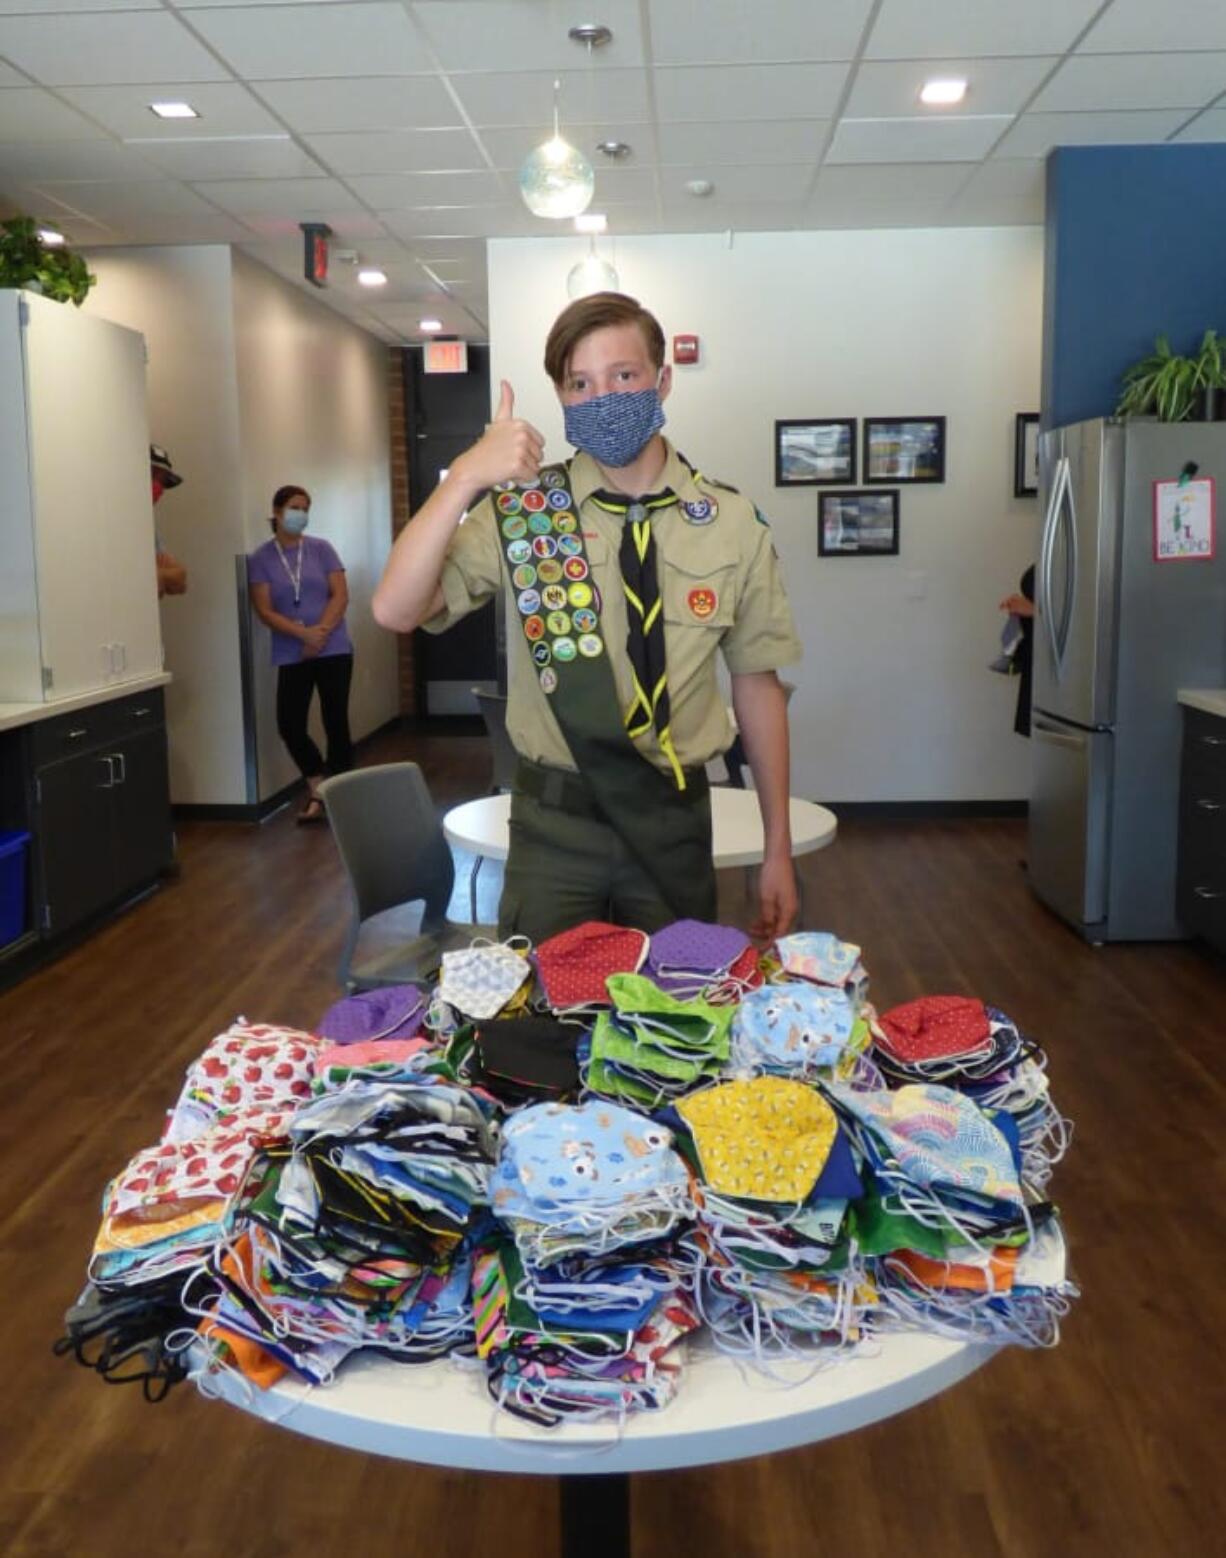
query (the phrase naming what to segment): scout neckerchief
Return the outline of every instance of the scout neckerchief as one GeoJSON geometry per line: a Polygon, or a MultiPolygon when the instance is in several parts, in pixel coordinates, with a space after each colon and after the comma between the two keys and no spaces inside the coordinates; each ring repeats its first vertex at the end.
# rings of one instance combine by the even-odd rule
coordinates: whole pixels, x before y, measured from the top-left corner
{"type": "Polygon", "coordinates": [[[628,629],[627,650],[632,672],[633,698],[625,717],[628,735],[635,739],[654,727],[660,747],[669,761],[678,790],[684,790],[686,781],[672,741],[666,659],[663,602],[659,586],[657,552],[651,524],[654,513],[674,507],[678,497],[667,487],[659,493],[633,500],[598,489],[590,498],[603,511],[624,517],[619,560],[627,606],[628,629]]]}
{"type": "Polygon", "coordinates": [[[645,757],[627,733],[625,716],[600,628],[600,599],[591,575],[577,510],[569,489],[567,466],[543,467],[537,485],[496,491],[492,498],[514,601],[540,682],[580,775],[603,817],[616,830],[678,918],[714,919],[709,805],[703,783],[692,778],[686,791],[645,757]]]}

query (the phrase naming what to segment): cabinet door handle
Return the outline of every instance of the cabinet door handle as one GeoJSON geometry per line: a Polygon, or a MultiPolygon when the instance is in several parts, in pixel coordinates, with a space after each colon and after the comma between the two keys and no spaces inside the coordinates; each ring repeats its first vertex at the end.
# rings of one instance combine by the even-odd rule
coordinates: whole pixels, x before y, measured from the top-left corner
{"type": "Polygon", "coordinates": [[[1226,889],[1216,889],[1205,887],[1193,887],[1193,895],[1204,900],[1215,900],[1221,898],[1226,897],[1226,889]]]}
{"type": "Polygon", "coordinates": [[[1201,744],[1212,747],[1217,747],[1226,746],[1226,737],[1206,735],[1202,735],[1199,739],[1201,744]]]}
{"type": "Polygon", "coordinates": [[[1206,812],[1213,813],[1221,810],[1223,803],[1206,799],[1198,799],[1195,803],[1198,809],[1206,812]]]}
{"type": "Polygon", "coordinates": [[[99,788],[113,788],[115,781],[115,772],[113,762],[113,758],[109,755],[103,755],[97,760],[101,763],[105,763],[107,768],[107,777],[105,782],[98,785],[99,788]]]}
{"type": "Polygon", "coordinates": [[[126,761],[124,753],[118,753],[108,756],[108,761],[119,764],[118,777],[115,782],[123,785],[126,781],[126,761]]]}
{"type": "Polygon", "coordinates": [[[130,711],[133,718],[146,717],[153,713],[149,706],[144,706],[139,708],[135,708],[130,711]]]}
{"type": "Polygon", "coordinates": [[[116,647],[119,654],[119,670],[126,670],[127,663],[126,656],[126,643],[119,643],[116,647]]]}
{"type": "Polygon", "coordinates": [[[87,728],[78,728],[65,732],[64,740],[78,740],[87,736],[89,732],[87,728]]]}

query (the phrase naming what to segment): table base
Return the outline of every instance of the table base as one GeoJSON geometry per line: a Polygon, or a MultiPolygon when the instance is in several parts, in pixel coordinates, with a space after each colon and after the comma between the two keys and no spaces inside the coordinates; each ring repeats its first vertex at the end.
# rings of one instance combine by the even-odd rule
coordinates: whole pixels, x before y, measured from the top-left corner
{"type": "Polygon", "coordinates": [[[630,1558],[630,1477],[625,1472],[600,1475],[567,1475],[559,1478],[559,1490],[562,1558],[630,1558]]]}

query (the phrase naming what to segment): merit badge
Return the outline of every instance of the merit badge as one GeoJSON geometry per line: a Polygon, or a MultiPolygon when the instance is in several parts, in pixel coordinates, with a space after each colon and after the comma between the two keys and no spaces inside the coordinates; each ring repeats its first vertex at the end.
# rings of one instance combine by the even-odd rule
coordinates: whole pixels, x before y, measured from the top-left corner
{"type": "Polygon", "coordinates": [[[587,578],[588,570],[586,561],[581,557],[570,556],[564,564],[564,573],[568,580],[577,581],[587,578]]]}
{"type": "Polygon", "coordinates": [[[530,542],[526,539],[518,539],[513,541],[506,547],[508,559],[512,564],[521,564],[529,561],[533,555],[530,542]]]}
{"type": "Polygon", "coordinates": [[[593,594],[591,586],[585,582],[572,583],[568,588],[567,594],[570,605],[574,607],[587,607],[591,605],[593,598],[593,594]]]}
{"type": "Polygon", "coordinates": [[[602,652],[603,647],[601,637],[593,632],[578,637],[578,649],[580,654],[588,658],[597,658],[602,652]]]}
{"type": "Polygon", "coordinates": [[[562,564],[555,558],[541,560],[536,571],[542,584],[556,584],[562,577],[562,564]]]}
{"type": "Polygon", "coordinates": [[[555,510],[564,510],[569,508],[570,496],[565,490],[555,489],[548,492],[547,501],[550,507],[555,510]]]}
{"type": "MultiPolygon", "coordinates": [[[[546,585],[542,593],[541,598],[546,611],[556,611],[563,610],[567,604],[567,590],[560,584],[546,585]]],[[[565,628],[559,631],[567,631],[565,628]]]]}
{"type": "Polygon", "coordinates": [[[557,538],[557,550],[566,557],[576,557],[582,553],[582,542],[574,535],[564,533],[557,538]]]}
{"type": "Polygon", "coordinates": [[[528,527],[532,534],[538,536],[548,534],[552,527],[552,518],[548,512],[541,513],[537,512],[530,515],[528,519],[528,527]]]}
{"type": "Polygon", "coordinates": [[[556,555],[557,544],[553,537],[548,535],[536,535],[532,542],[532,550],[537,558],[551,558],[556,555]]]}
{"type": "Polygon", "coordinates": [[[557,672],[550,666],[540,670],[539,676],[541,688],[547,694],[551,694],[556,690],[558,683],[557,672]]]}
{"type": "Polygon", "coordinates": [[[517,597],[517,603],[519,611],[526,616],[536,612],[540,608],[541,600],[539,592],[533,588],[524,588],[517,597]]]}
{"type": "Polygon", "coordinates": [[[596,631],[598,624],[597,614],[589,608],[578,608],[573,613],[573,623],[576,631],[583,634],[588,634],[596,631]]]}
{"type": "Polygon", "coordinates": [[[561,533],[568,534],[574,532],[577,526],[577,522],[574,513],[569,510],[561,510],[556,515],[554,521],[555,528],[561,533]]]}
{"type": "Polygon", "coordinates": [[[571,618],[565,611],[551,611],[546,619],[546,623],[549,633],[556,637],[565,637],[571,633],[571,618]]]}
{"type": "Polygon", "coordinates": [[[555,470],[546,470],[541,475],[541,485],[547,489],[556,489],[564,486],[564,479],[561,473],[555,470]]]}
{"type": "Polygon", "coordinates": [[[527,528],[526,522],[522,515],[515,515],[503,519],[501,527],[505,537],[509,539],[517,539],[524,536],[527,528]]]}
{"type": "Polygon", "coordinates": [[[521,499],[518,493],[514,491],[504,491],[499,493],[495,504],[502,515],[510,515],[519,514],[521,507],[521,499]]]}
{"type": "Polygon", "coordinates": [[[546,496],[537,487],[524,492],[520,500],[524,510],[530,513],[538,513],[546,507],[546,496]]]}
{"type": "Polygon", "coordinates": [[[540,641],[534,643],[531,651],[534,662],[539,666],[547,666],[552,658],[552,651],[547,643],[540,641]]]}
{"type": "Polygon", "coordinates": [[[688,522],[697,525],[707,525],[716,517],[718,510],[714,501],[706,498],[701,498],[695,501],[683,502],[681,506],[688,522]]]}
{"type": "Polygon", "coordinates": [[[539,615],[532,615],[525,618],[524,625],[525,635],[530,642],[535,643],[542,639],[545,633],[545,622],[539,615]]]}
{"type": "Polygon", "coordinates": [[[522,564],[514,568],[512,575],[512,581],[516,590],[524,590],[529,588],[537,582],[537,570],[529,564],[522,564]]]}
{"type": "Polygon", "coordinates": [[[686,598],[688,606],[693,616],[700,620],[704,620],[712,616],[718,606],[718,597],[715,590],[708,588],[695,588],[689,592],[686,598]]]}
{"type": "Polygon", "coordinates": [[[561,637],[554,640],[552,647],[554,655],[557,660],[566,663],[574,661],[577,651],[575,641],[569,637],[561,637]]]}

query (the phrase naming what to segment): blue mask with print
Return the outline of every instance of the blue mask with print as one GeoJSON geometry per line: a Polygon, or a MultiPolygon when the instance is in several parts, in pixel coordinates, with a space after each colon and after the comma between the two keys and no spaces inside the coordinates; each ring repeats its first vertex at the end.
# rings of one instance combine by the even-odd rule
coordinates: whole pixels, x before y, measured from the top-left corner
{"type": "Polygon", "coordinates": [[[855,1018],[852,1002],[843,991],[799,984],[765,986],[746,995],[737,1008],[733,1026],[733,1063],[751,1069],[800,1078],[838,1062],[851,1036],[855,1018]]]}
{"type": "Polygon", "coordinates": [[[666,421],[657,386],[638,391],[607,393],[564,408],[565,438],[575,447],[588,453],[604,466],[618,469],[629,465],[666,421]]]}

